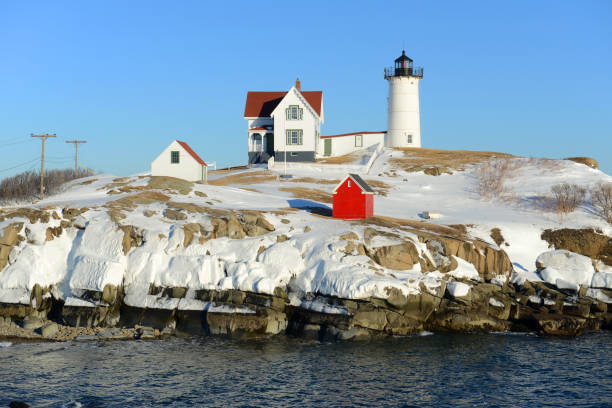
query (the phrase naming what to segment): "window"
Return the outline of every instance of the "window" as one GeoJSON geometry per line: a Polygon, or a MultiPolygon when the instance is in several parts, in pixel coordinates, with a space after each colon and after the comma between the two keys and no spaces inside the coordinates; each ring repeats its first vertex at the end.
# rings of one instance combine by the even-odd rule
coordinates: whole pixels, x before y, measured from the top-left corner
{"type": "Polygon", "coordinates": [[[252,136],[253,140],[253,151],[255,152],[259,152],[263,151],[263,149],[262,136],[258,133],[256,133],[252,136]]]}
{"type": "Polygon", "coordinates": [[[303,133],[302,129],[290,129],[286,130],[286,140],[287,140],[286,144],[289,145],[302,145],[303,143],[303,133]]]}
{"type": "Polygon", "coordinates": [[[178,164],[179,162],[179,151],[171,151],[171,164],[178,164]]]}
{"type": "Polygon", "coordinates": [[[413,142],[412,135],[407,135],[407,142],[408,144],[412,144],[413,142]]]}
{"type": "Polygon", "coordinates": [[[289,120],[302,120],[303,116],[303,109],[301,108],[297,105],[290,105],[286,110],[286,119],[289,120]]]}
{"type": "Polygon", "coordinates": [[[347,186],[350,188],[351,186],[351,182],[349,179],[348,182],[347,186]]]}
{"type": "Polygon", "coordinates": [[[355,138],[355,147],[362,147],[363,145],[362,135],[356,135],[355,138]]]}

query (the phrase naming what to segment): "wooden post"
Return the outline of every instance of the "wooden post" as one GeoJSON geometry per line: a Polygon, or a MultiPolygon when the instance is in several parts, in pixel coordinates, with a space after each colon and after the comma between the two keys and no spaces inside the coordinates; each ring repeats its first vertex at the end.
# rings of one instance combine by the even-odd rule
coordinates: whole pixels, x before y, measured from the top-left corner
{"type": "Polygon", "coordinates": [[[51,135],[49,134],[45,134],[37,135],[31,134],[31,138],[32,137],[40,138],[42,142],[41,166],[41,177],[40,192],[41,200],[45,199],[44,198],[44,156],[45,142],[47,138],[55,138],[56,136],[55,134],[51,135]]]}
{"type": "Polygon", "coordinates": [[[81,140],[72,140],[70,141],[66,141],[66,143],[70,143],[74,144],[75,150],[75,170],[74,168],[75,175],[75,177],[78,170],[78,144],[81,143],[87,143],[87,141],[81,140]]]}

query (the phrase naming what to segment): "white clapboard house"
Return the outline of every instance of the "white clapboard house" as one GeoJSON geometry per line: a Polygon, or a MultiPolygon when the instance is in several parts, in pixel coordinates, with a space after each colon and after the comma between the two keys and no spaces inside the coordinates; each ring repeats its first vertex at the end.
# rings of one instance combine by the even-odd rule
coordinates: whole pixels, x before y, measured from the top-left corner
{"type": "Polygon", "coordinates": [[[184,179],[190,181],[207,181],[207,165],[190,147],[186,142],[175,140],[151,163],[151,176],[166,176],[184,179]]]}
{"type": "Polygon", "coordinates": [[[288,92],[248,92],[245,109],[244,117],[248,122],[248,141],[249,163],[266,163],[270,157],[274,157],[276,161],[283,160],[292,161],[314,161],[320,140],[320,127],[324,120],[322,91],[302,91],[299,78],[294,85],[288,92]]]}

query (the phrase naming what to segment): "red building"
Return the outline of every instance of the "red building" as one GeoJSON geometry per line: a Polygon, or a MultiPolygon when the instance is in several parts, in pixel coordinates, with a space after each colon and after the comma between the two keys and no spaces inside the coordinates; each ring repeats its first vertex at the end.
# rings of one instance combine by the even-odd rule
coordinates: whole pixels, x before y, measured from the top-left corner
{"type": "Polygon", "coordinates": [[[357,174],[349,174],[335,189],[333,193],[333,218],[356,219],[360,219],[373,216],[373,198],[374,192],[370,186],[357,174]]]}

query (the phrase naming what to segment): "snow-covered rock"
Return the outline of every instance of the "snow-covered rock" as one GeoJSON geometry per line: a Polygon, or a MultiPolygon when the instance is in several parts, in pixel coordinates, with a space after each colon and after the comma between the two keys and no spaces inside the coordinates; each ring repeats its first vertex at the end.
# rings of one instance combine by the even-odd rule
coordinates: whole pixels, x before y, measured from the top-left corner
{"type": "Polygon", "coordinates": [[[536,264],[540,269],[540,275],[545,282],[552,284],[560,288],[577,290],[579,286],[590,286],[595,271],[591,259],[585,256],[564,250],[555,250],[542,253],[537,257],[536,264]]]}
{"type": "Polygon", "coordinates": [[[448,282],[446,286],[446,290],[448,291],[449,295],[456,298],[459,297],[463,297],[467,296],[471,288],[471,286],[466,284],[462,282],[458,282],[452,281],[454,282],[448,282]]]}

